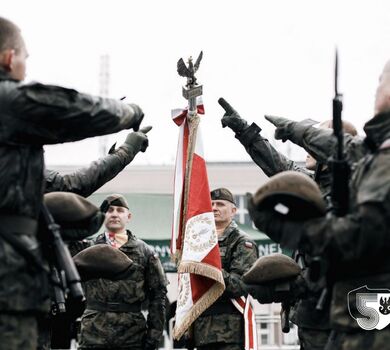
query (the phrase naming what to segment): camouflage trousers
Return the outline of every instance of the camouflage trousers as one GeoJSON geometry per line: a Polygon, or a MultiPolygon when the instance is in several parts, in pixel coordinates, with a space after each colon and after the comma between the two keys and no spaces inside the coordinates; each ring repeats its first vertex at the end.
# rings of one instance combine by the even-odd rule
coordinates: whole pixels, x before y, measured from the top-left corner
{"type": "Polygon", "coordinates": [[[1,343],[0,348],[3,350],[37,350],[38,329],[36,317],[32,315],[14,314],[8,314],[0,313],[0,337],[1,343]]]}
{"type": "Polygon", "coordinates": [[[368,331],[364,330],[356,332],[350,333],[332,332],[325,350],[362,350],[360,349],[379,350],[388,349],[390,342],[390,329],[386,328],[382,330],[376,330],[368,331]]]}
{"type": "Polygon", "coordinates": [[[302,327],[298,327],[298,335],[300,343],[300,350],[323,350],[327,344],[330,333],[330,330],[321,330],[311,329],[302,327]]]}
{"type": "Polygon", "coordinates": [[[235,344],[219,343],[215,343],[213,344],[209,344],[205,346],[203,346],[197,347],[197,350],[244,350],[244,346],[239,344],[235,344]]]}

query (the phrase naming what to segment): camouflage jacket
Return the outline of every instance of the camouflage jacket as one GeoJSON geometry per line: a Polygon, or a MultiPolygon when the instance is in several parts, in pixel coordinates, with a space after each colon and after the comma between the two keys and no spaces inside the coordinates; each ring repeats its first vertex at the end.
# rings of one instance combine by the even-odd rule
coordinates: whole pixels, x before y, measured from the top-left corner
{"type": "Polygon", "coordinates": [[[298,244],[306,249],[312,255],[327,257],[328,270],[334,283],[331,306],[331,321],[334,328],[341,330],[359,329],[358,325],[349,314],[347,296],[349,291],[366,285],[370,288],[382,288],[390,283],[390,264],[387,254],[390,245],[388,228],[390,224],[390,147],[388,147],[390,135],[390,113],[375,116],[364,127],[370,145],[377,148],[366,155],[355,165],[350,184],[351,199],[350,206],[350,213],[344,217],[329,217],[312,220],[302,223],[275,221],[268,221],[266,232],[272,236],[276,234],[283,241],[292,248],[298,244]],[[294,238],[290,233],[294,231],[294,238]]]}
{"type": "MultiPolygon", "coordinates": [[[[79,93],[74,90],[36,83],[26,84],[13,80],[4,71],[0,70],[0,156],[1,160],[0,173],[2,184],[0,191],[0,217],[1,229],[16,235],[22,235],[33,244],[36,244],[35,229],[44,190],[44,176],[43,145],[67,142],[114,132],[131,127],[135,123],[134,112],[132,108],[112,99],[105,99],[79,93]],[[20,222],[19,217],[24,218],[31,223],[27,229],[17,228],[3,222],[7,214],[17,216],[16,221],[20,222]]],[[[31,264],[27,264],[11,246],[0,238],[0,284],[8,287],[0,289],[0,311],[32,311],[41,309],[42,287],[42,274],[37,272],[31,264]]]]}
{"type": "MultiPolygon", "coordinates": [[[[268,141],[259,134],[255,134],[247,131],[235,137],[244,145],[247,152],[258,166],[262,169],[267,176],[272,176],[278,173],[289,170],[297,171],[309,176],[315,180],[319,186],[325,200],[328,200],[331,184],[331,177],[328,169],[315,173],[303,167],[298,165],[293,161],[289,159],[275,149],[268,141]]],[[[314,310],[321,292],[316,290],[316,286],[310,282],[308,275],[308,270],[304,267],[303,275],[305,280],[305,285],[309,287],[303,299],[298,300],[291,311],[290,318],[292,322],[301,327],[317,329],[329,329],[329,308],[325,308],[321,311],[314,310]]],[[[302,254],[304,261],[309,264],[310,257],[306,254],[302,254]]],[[[299,251],[299,246],[293,255],[298,255],[299,251]]],[[[247,128],[254,128],[253,124],[247,128]]]]}
{"type": "MultiPolygon", "coordinates": [[[[87,308],[83,314],[81,323],[80,346],[85,347],[123,348],[141,347],[147,343],[156,346],[161,339],[165,321],[166,292],[167,281],[160,261],[150,246],[135,237],[131,232],[127,230],[129,241],[119,248],[124,253],[134,262],[128,272],[118,280],[96,279],[85,282],[84,286],[87,302],[87,308]],[[121,311],[121,307],[129,305],[140,305],[147,300],[148,305],[148,315],[146,321],[141,311],[121,311]],[[114,303],[119,303],[120,305],[117,311],[108,311],[96,310],[93,305],[97,302],[101,304],[114,303]]],[[[108,244],[105,234],[101,234],[95,239],[95,244],[108,244]]]]}
{"type": "MultiPolygon", "coordinates": [[[[330,191],[330,184],[331,178],[328,170],[323,170],[317,174],[309,170],[305,167],[300,166],[295,162],[291,160],[278,151],[270,144],[268,140],[262,137],[260,133],[255,134],[254,132],[250,132],[249,129],[254,128],[254,123],[250,126],[248,126],[246,130],[236,137],[243,145],[248,153],[256,164],[263,170],[266,175],[270,177],[284,171],[296,171],[305,174],[313,179],[317,182],[324,197],[328,195],[330,191]]],[[[320,163],[325,163],[321,159],[320,163]]]]}
{"type": "Polygon", "coordinates": [[[126,148],[118,147],[113,153],[108,155],[93,162],[87,167],[78,170],[71,174],[62,175],[57,171],[45,169],[44,175],[45,183],[45,193],[57,191],[68,192],[72,192],[85,197],[89,196],[106,183],[112,179],[128,165],[132,161],[136,154],[130,154],[126,148]]]}
{"type": "Polygon", "coordinates": [[[237,311],[233,305],[230,299],[244,295],[246,295],[245,287],[241,279],[242,275],[249,270],[258,257],[258,251],[255,242],[247,235],[238,229],[234,220],[226,229],[223,235],[218,238],[222,264],[224,281],[226,286],[225,293],[193,323],[193,334],[195,346],[203,346],[214,343],[228,343],[243,344],[245,339],[244,334],[244,323],[242,314],[237,311]]]}
{"type": "MultiPolygon", "coordinates": [[[[320,162],[326,164],[330,157],[334,155],[337,145],[337,140],[333,135],[333,130],[331,129],[317,128],[302,121],[303,122],[292,122],[293,126],[290,130],[289,136],[291,141],[302,147],[314,158],[320,162]]],[[[344,132],[343,137],[344,155],[346,159],[351,165],[358,161],[368,153],[374,147],[371,143],[369,138],[365,139],[359,136],[353,136],[344,132]]]]}

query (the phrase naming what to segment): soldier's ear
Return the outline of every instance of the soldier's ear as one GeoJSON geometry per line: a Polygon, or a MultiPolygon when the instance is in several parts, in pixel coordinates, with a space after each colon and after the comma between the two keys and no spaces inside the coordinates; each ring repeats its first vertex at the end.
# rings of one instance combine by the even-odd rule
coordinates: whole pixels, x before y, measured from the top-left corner
{"type": "Polygon", "coordinates": [[[128,221],[131,219],[132,215],[130,211],[129,210],[128,217],[128,221]]]}
{"type": "Polygon", "coordinates": [[[7,71],[10,72],[12,69],[12,65],[14,60],[15,54],[15,50],[13,49],[6,49],[0,53],[0,63],[3,68],[7,71]]]}

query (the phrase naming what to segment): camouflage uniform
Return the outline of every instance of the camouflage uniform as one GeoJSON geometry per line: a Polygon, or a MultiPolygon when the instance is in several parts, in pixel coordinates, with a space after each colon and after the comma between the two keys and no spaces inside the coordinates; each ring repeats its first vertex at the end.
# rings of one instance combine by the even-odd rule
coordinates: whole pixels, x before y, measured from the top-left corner
{"type": "MultiPolygon", "coordinates": [[[[310,255],[300,253],[299,249],[294,251],[293,258],[300,262],[300,264],[303,269],[304,282],[308,289],[301,297],[291,310],[290,316],[290,320],[298,326],[298,335],[302,349],[309,350],[307,349],[319,350],[324,348],[330,333],[329,314],[329,307],[325,308],[321,311],[315,309],[321,290],[309,280],[308,271],[305,267],[310,263],[310,255]]],[[[291,170],[302,173],[314,179],[319,186],[325,200],[330,194],[331,177],[328,170],[324,170],[314,173],[292,161],[279,152],[264,138],[257,132],[258,128],[255,124],[253,124],[235,136],[243,145],[248,153],[256,164],[262,169],[267,176],[272,176],[284,171],[291,170]]]]}
{"type": "MultiPolygon", "coordinates": [[[[1,160],[0,175],[2,182],[0,193],[0,229],[6,233],[16,235],[28,241],[33,245],[37,243],[36,238],[37,220],[44,190],[44,176],[43,145],[80,140],[85,138],[119,131],[137,124],[140,120],[136,114],[137,109],[125,105],[115,100],[98,98],[79,93],[74,90],[40,84],[25,84],[11,79],[7,73],[0,69],[0,156],[1,160]]],[[[0,313],[4,318],[9,314],[20,318],[20,325],[23,318],[30,319],[32,314],[47,310],[48,305],[42,301],[47,298],[47,289],[43,284],[46,277],[32,265],[27,263],[4,239],[0,237],[0,283],[3,287],[0,291],[0,313]]],[[[36,337],[30,337],[33,331],[22,332],[14,328],[15,338],[27,337],[25,349],[36,349],[36,337]]],[[[0,337],[11,332],[10,326],[19,322],[10,322],[6,329],[0,328],[0,337]]],[[[31,321],[30,326],[35,329],[35,323],[31,321]]],[[[1,348],[7,348],[7,344],[3,343],[1,348]]],[[[9,349],[16,348],[10,345],[9,349]]]]}
{"type": "Polygon", "coordinates": [[[241,296],[246,294],[241,277],[244,273],[248,271],[258,257],[257,247],[254,241],[247,235],[238,229],[236,224],[233,220],[230,225],[226,228],[222,236],[218,238],[222,263],[223,273],[226,289],[222,296],[193,323],[193,339],[196,347],[200,350],[206,349],[235,350],[242,350],[244,346],[244,323],[242,314],[235,308],[230,299],[241,296]]]}
{"type": "MultiPolygon", "coordinates": [[[[165,317],[166,290],[167,281],[161,264],[158,258],[147,244],[135,237],[131,232],[127,230],[129,241],[118,248],[132,260],[133,264],[128,272],[118,280],[94,279],[85,282],[84,286],[87,302],[87,307],[82,317],[80,337],[80,349],[156,349],[161,338],[164,327],[165,317]],[[148,316],[146,322],[141,310],[141,305],[144,301],[148,301],[148,316]]],[[[95,244],[108,244],[104,233],[97,237],[95,244]]]]}
{"type": "Polygon", "coordinates": [[[351,198],[350,203],[350,213],[344,217],[334,217],[311,220],[304,223],[299,223],[264,220],[262,226],[269,235],[283,241],[293,249],[297,242],[313,255],[325,257],[329,268],[330,277],[333,282],[331,309],[331,325],[335,332],[332,349],[382,349],[388,347],[388,335],[386,330],[380,331],[366,331],[361,329],[349,313],[347,297],[348,292],[364,285],[370,288],[387,288],[390,282],[390,266],[388,257],[389,241],[388,232],[390,213],[390,113],[376,115],[364,127],[367,137],[365,144],[369,144],[372,150],[355,165],[350,185],[351,198]],[[290,233],[294,232],[294,238],[290,233]]]}

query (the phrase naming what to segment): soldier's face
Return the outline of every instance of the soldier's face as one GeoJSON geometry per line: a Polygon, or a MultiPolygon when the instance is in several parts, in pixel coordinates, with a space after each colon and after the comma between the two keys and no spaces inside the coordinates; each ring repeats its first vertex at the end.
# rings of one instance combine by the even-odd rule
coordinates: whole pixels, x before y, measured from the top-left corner
{"type": "Polygon", "coordinates": [[[105,218],[105,226],[109,232],[120,232],[125,230],[126,226],[126,225],[129,221],[131,217],[131,214],[127,208],[119,206],[113,206],[111,205],[106,213],[105,218]]]}
{"type": "Polygon", "coordinates": [[[212,200],[212,208],[214,216],[215,222],[217,225],[220,224],[229,224],[232,220],[235,214],[237,209],[236,208],[233,204],[228,201],[224,200],[212,200]]]}
{"type": "Polygon", "coordinates": [[[306,158],[306,160],[305,164],[307,169],[310,170],[315,170],[316,164],[317,163],[315,159],[310,155],[308,154],[306,158]]]}

